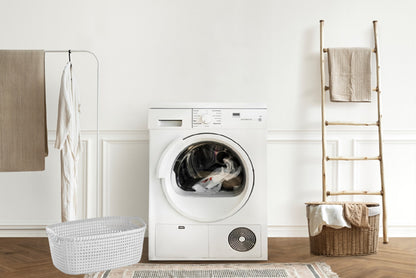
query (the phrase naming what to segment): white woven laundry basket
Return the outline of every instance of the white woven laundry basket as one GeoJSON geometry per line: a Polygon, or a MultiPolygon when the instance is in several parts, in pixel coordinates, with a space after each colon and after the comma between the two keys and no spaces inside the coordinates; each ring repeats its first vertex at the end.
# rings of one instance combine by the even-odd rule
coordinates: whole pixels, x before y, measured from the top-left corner
{"type": "Polygon", "coordinates": [[[143,242],[146,225],[140,217],[103,217],[65,222],[51,225],[45,228],[48,236],[52,259],[54,266],[66,274],[86,274],[125,266],[139,262],[141,258],[142,252],[143,242]]]}

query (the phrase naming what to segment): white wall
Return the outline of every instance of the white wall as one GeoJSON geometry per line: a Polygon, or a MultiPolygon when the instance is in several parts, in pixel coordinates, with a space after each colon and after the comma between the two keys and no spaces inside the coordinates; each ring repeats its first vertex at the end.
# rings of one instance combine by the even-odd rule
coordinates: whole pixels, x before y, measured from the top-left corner
{"type": "MultiPolygon", "coordinates": [[[[138,215],[147,219],[147,109],[151,103],[162,101],[215,101],[264,102],[268,104],[269,112],[269,232],[270,236],[307,236],[304,202],[321,199],[320,140],[319,21],[325,19],[325,42],[327,46],[373,46],[372,20],[377,19],[379,23],[381,58],[381,89],[383,93],[388,217],[391,236],[416,236],[416,108],[416,93],[413,87],[416,39],[413,20],[416,4],[413,0],[387,1],[344,1],[322,0],[275,1],[169,0],[140,1],[132,0],[114,1],[0,0],[0,49],[86,49],[95,52],[100,61],[100,161],[96,164],[95,103],[95,61],[87,54],[73,54],[74,66],[78,77],[83,106],[82,114],[84,154],[80,168],[80,199],[83,206],[79,216],[114,215],[138,215]],[[96,165],[100,170],[100,184],[96,185],[96,165]]],[[[47,54],[47,99],[50,152],[45,173],[0,173],[0,236],[43,235],[43,226],[60,221],[59,155],[53,145],[60,74],[68,56],[64,54],[47,54]]],[[[374,132],[333,128],[329,135],[329,152],[347,155],[372,152],[376,145],[374,132]]],[[[378,185],[377,167],[339,162],[329,168],[329,180],[340,189],[351,189],[363,183],[378,185]]],[[[327,108],[329,118],[374,119],[375,111],[370,104],[334,104],[327,108]]]]}

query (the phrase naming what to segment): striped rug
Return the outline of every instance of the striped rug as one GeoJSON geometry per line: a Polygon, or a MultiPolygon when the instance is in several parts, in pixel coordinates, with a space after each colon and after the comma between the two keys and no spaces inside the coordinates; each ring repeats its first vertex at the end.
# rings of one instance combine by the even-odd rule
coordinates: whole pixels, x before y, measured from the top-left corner
{"type": "Polygon", "coordinates": [[[106,271],[98,273],[86,275],[85,278],[176,278],[243,278],[247,277],[254,278],[267,278],[274,277],[278,278],[282,277],[287,278],[338,278],[339,276],[331,270],[330,266],[321,262],[313,263],[261,263],[239,264],[153,264],[149,263],[145,264],[137,264],[121,268],[106,271]]]}

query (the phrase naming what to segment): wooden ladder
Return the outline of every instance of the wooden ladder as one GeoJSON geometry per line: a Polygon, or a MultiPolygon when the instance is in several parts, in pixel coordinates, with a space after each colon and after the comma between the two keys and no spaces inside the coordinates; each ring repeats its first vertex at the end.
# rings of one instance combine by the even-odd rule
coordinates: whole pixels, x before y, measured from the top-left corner
{"type": "Polygon", "coordinates": [[[379,72],[380,68],[379,63],[378,38],[377,29],[377,21],[373,21],[373,25],[375,46],[372,52],[375,53],[376,61],[376,88],[371,90],[377,93],[377,104],[378,120],[375,122],[330,122],[326,120],[325,114],[326,92],[330,89],[325,82],[325,54],[329,50],[323,46],[324,34],[323,30],[324,24],[324,20],[320,20],[320,54],[321,86],[321,114],[322,120],[321,124],[322,138],[322,190],[323,194],[322,198],[325,203],[328,196],[351,195],[380,195],[382,200],[383,224],[383,242],[388,244],[387,229],[387,221],[385,197],[384,169],[383,160],[382,118],[381,107],[381,92],[379,82],[379,72]],[[327,162],[332,160],[355,161],[363,161],[378,160],[380,164],[380,169],[381,187],[380,191],[371,192],[367,191],[343,191],[335,192],[327,190],[326,173],[326,166],[327,162]],[[326,153],[326,130],[327,126],[378,126],[378,131],[379,155],[372,157],[329,157],[326,153]]]}

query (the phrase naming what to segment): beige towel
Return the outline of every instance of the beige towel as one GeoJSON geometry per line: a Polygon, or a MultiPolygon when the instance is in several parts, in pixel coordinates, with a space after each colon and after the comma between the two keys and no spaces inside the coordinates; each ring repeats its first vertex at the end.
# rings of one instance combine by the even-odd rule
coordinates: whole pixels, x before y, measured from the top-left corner
{"type": "Polygon", "coordinates": [[[343,206],[344,216],[347,221],[348,221],[353,225],[357,227],[365,228],[369,228],[368,215],[368,209],[366,205],[367,204],[357,203],[345,203],[343,206]]]}
{"type": "Polygon", "coordinates": [[[330,97],[331,101],[352,102],[371,102],[371,54],[372,52],[370,48],[328,48],[328,55],[329,82],[330,92],[330,97]]]}
{"type": "Polygon", "coordinates": [[[39,171],[45,169],[45,157],[48,153],[47,138],[46,113],[45,86],[45,63],[43,50],[0,50],[0,171],[39,171]]]}

